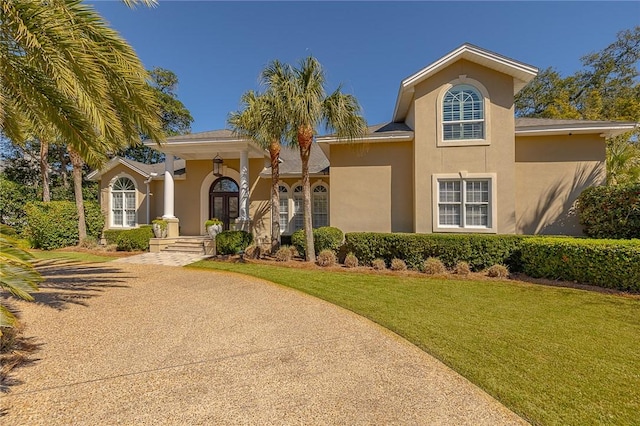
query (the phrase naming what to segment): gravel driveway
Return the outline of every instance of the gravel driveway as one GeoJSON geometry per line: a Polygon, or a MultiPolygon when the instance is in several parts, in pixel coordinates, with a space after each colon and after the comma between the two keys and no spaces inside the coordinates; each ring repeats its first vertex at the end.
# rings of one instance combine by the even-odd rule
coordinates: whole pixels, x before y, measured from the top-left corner
{"type": "Polygon", "coordinates": [[[13,371],[11,386],[1,396],[0,423],[5,425],[102,424],[429,424],[481,425],[522,424],[522,420],[472,384],[419,349],[369,321],[336,306],[286,288],[245,276],[165,266],[108,263],[91,265],[44,263],[40,268],[48,280],[37,295],[38,304],[18,303],[28,336],[41,345],[30,364],[13,371]]]}

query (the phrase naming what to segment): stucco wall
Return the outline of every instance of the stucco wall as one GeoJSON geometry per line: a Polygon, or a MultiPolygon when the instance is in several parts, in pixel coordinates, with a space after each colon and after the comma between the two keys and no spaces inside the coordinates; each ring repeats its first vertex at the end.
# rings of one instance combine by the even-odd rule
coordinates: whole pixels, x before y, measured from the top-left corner
{"type": "Polygon", "coordinates": [[[412,144],[408,142],[397,142],[395,143],[372,143],[364,146],[334,145],[330,146],[331,154],[330,222],[330,224],[346,232],[366,231],[377,232],[413,232],[413,208],[412,195],[413,191],[412,168],[412,144]]]}
{"type": "Polygon", "coordinates": [[[436,194],[432,194],[432,176],[436,174],[457,173],[463,171],[470,173],[496,173],[497,211],[492,212],[497,216],[497,233],[515,233],[515,164],[513,90],[513,78],[465,60],[460,60],[416,86],[414,95],[415,115],[415,140],[413,157],[415,174],[414,199],[414,212],[415,232],[424,233],[433,233],[433,205],[436,194]],[[479,81],[489,94],[490,106],[486,112],[486,132],[488,145],[480,146],[437,146],[441,130],[438,118],[442,115],[439,99],[444,93],[450,83],[458,80],[462,84],[474,84],[464,78],[479,81]]]}
{"type": "MultiPolygon", "coordinates": [[[[111,204],[110,188],[113,182],[119,177],[127,177],[134,181],[136,188],[136,207],[137,211],[136,218],[136,224],[146,224],[146,206],[147,206],[145,178],[129,168],[119,164],[102,175],[100,182],[100,203],[102,211],[105,217],[105,229],[111,228],[111,220],[110,216],[111,204]]],[[[119,230],[123,227],[117,227],[119,230]]]]}
{"type": "Polygon", "coordinates": [[[606,178],[605,167],[605,140],[597,135],[575,135],[571,136],[516,137],[516,200],[517,232],[525,234],[549,234],[582,235],[582,230],[573,207],[575,200],[586,187],[603,184],[606,178]]]}

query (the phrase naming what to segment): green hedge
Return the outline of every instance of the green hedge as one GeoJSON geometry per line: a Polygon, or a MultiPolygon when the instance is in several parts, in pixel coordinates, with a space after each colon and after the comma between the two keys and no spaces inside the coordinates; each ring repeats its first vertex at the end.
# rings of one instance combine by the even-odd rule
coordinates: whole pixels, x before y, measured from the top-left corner
{"type": "Polygon", "coordinates": [[[388,265],[394,257],[404,260],[411,269],[420,269],[424,260],[430,257],[438,257],[447,267],[452,268],[459,261],[467,261],[475,272],[496,264],[504,264],[512,271],[521,271],[520,256],[520,246],[527,237],[514,235],[449,234],[415,234],[393,233],[347,233],[345,237],[345,252],[352,252],[363,265],[370,265],[375,258],[383,258],[388,265]]]}
{"type": "Polygon", "coordinates": [[[149,240],[154,237],[153,230],[150,225],[143,225],[138,228],[122,230],[118,230],[115,239],[115,243],[118,251],[147,251],[149,248],[149,240]]]}
{"type": "MultiPolygon", "coordinates": [[[[316,255],[317,254],[326,249],[331,250],[336,254],[337,254],[344,241],[344,233],[338,228],[326,226],[313,229],[314,247],[316,255]]],[[[304,230],[301,229],[294,232],[291,237],[291,244],[295,246],[299,254],[304,257],[306,252],[306,242],[304,230]]]]}
{"type": "MultiPolygon", "coordinates": [[[[48,250],[69,246],[77,245],[79,240],[78,233],[78,219],[76,203],[68,201],[52,201],[47,203],[41,202],[30,202],[25,205],[26,221],[26,233],[31,241],[33,247],[48,250]]],[[[98,203],[89,201],[84,201],[87,237],[98,239],[104,226],[104,219],[98,203]]]]}
{"type": "Polygon", "coordinates": [[[585,235],[595,238],[616,238],[625,239],[640,238],[640,183],[628,185],[591,187],[586,189],[579,197],[577,206],[579,213],[580,222],[583,226],[585,235]]]}
{"type": "Polygon", "coordinates": [[[521,254],[524,273],[530,276],[579,282],[603,287],[636,292],[640,292],[640,240],[604,240],[582,239],[563,237],[541,237],[524,240],[521,249],[521,254]]]}
{"type": "Polygon", "coordinates": [[[223,255],[236,254],[247,248],[253,241],[253,235],[248,232],[240,230],[235,231],[223,231],[216,236],[216,243],[217,253],[223,255]]]}
{"type": "Polygon", "coordinates": [[[115,245],[117,241],[118,235],[124,231],[123,229],[110,229],[108,230],[104,230],[103,232],[103,236],[105,240],[108,245],[115,245]]]}

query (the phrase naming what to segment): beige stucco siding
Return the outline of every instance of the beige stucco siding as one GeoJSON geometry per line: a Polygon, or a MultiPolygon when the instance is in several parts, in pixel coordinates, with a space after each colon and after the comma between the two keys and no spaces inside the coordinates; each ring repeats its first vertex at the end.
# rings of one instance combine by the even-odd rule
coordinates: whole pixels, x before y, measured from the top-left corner
{"type": "MultiPolygon", "coordinates": [[[[118,164],[110,170],[102,175],[100,182],[100,205],[105,218],[105,229],[112,228],[110,211],[111,209],[111,193],[110,191],[112,183],[119,177],[126,177],[132,180],[136,187],[136,222],[138,225],[146,223],[146,210],[147,206],[145,178],[136,172],[125,166],[118,164]]],[[[117,227],[119,230],[123,227],[117,227]]]]}
{"type": "Polygon", "coordinates": [[[393,143],[373,143],[363,146],[331,145],[330,224],[346,232],[366,231],[377,232],[413,232],[412,199],[413,188],[412,175],[412,144],[408,142],[397,142],[393,143]]]}
{"type": "Polygon", "coordinates": [[[582,235],[582,229],[573,208],[575,200],[586,187],[603,184],[605,180],[605,140],[597,135],[576,135],[572,136],[516,137],[516,196],[517,232],[525,234],[549,234],[582,235]]]}
{"type": "Polygon", "coordinates": [[[415,232],[424,233],[434,232],[433,223],[434,206],[436,194],[432,194],[432,179],[434,175],[467,172],[471,174],[496,174],[496,198],[497,210],[491,213],[497,216],[497,233],[512,233],[516,232],[515,221],[515,166],[513,90],[513,79],[509,76],[465,60],[460,60],[416,86],[414,95],[415,119],[414,170],[415,168],[414,209],[415,232]],[[452,83],[459,84],[471,84],[487,92],[489,104],[485,112],[485,145],[475,146],[455,146],[441,141],[441,98],[452,83]]]}

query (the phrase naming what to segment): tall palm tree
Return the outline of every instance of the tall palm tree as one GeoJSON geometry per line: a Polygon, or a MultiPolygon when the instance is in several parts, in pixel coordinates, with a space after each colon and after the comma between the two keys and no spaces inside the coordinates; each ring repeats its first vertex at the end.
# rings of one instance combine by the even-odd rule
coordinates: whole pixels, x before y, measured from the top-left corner
{"type": "Polygon", "coordinates": [[[606,163],[607,177],[607,184],[611,185],[640,182],[640,146],[638,142],[633,143],[627,135],[607,139],[606,163]]]}
{"type": "MultiPolygon", "coordinates": [[[[90,165],[98,167],[105,161],[108,147],[129,145],[139,142],[139,133],[143,132],[156,141],[163,141],[163,135],[155,96],[147,81],[148,75],[132,48],[106,22],[92,7],[77,0],[20,0],[0,3],[0,129],[8,138],[17,143],[25,140],[27,130],[37,137],[52,133],[64,140],[90,165]]],[[[128,0],[131,6],[141,2],[134,0],[128,0]]]]}
{"type": "Polygon", "coordinates": [[[228,119],[228,123],[235,134],[251,139],[264,149],[268,149],[270,154],[271,174],[271,252],[273,253],[279,248],[280,240],[280,226],[279,222],[280,210],[279,177],[279,166],[280,142],[283,138],[287,129],[286,110],[280,99],[268,91],[262,95],[252,91],[247,91],[241,98],[242,107],[241,111],[231,113],[228,119]]]}
{"type": "Polygon", "coordinates": [[[363,136],[366,132],[367,126],[357,99],[351,95],[342,93],[340,86],[330,95],[326,96],[324,71],[318,61],[311,56],[302,60],[297,68],[274,61],[266,67],[262,74],[262,78],[277,97],[280,97],[287,108],[287,117],[290,128],[295,135],[293,142],[299,148],[302,166],[303,203],[304,207],[304,226],[306,242],[306,255],[308,261],[315,262],[315,254],[312,229],[311,195],[309,173],[309,158],[317,128],[322,125],[330,132],[334,132],[337,138],[352,140],[363,136]]]}

